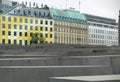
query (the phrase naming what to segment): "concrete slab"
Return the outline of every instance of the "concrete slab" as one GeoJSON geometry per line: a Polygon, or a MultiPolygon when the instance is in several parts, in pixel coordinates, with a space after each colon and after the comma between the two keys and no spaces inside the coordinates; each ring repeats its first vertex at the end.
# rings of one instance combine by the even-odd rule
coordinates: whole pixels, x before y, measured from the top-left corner
{"type": "Polygon", "coordinates": [[[112,69],[109,67],[102,67],[98,66],[100,67],[90,66],[0,66],[0,82],[48,82],[49,78],[52,77],[58,77],[71,76],[75,76],[96,75],[111,74],[112,74],[112,69]]]}
{"type": "Polygon", "coordinates": [[[63,80],[60,82],[69,82],[69,81],[72,82],[110,82],[108,81],[112,82],[111,81],[117,82],[115,81],[120,81],[120,75],[99,75],[95,76],[79,76],[65,77],[53,77],[49,79],[53,79],[49,81],[52,82],[57,82],[55,81],[59,82],[61,81],[58,80],[63,80]]]}

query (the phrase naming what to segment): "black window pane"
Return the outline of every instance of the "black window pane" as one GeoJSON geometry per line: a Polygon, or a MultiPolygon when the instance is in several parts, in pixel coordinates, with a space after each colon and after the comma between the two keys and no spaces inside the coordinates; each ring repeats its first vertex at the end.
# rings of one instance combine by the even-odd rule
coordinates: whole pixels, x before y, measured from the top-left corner
{"type": "Polygon", "coordinates": [[[2,31],[2,35],[5,35],[5,31],[2,31]]]}
{"type": "Polygon", "coordinates": [[[27,36],[27,32],[25,32],[25,36],[27,36]]]}
{"type": "Polygon", "coordinates": [[[43,31],[43,27],[40,27],[40,30],[43,31]]]}
{"type": "Polygon", "coordinates": [[[38,30],[38,26],[35,26],[35,30],[37,31],[38,30]]]}
{"type": "Polygon", "coordinates": [[[53,31],[52,27],[51,29],[50,27],[50,31],[53,31]]]}
{"type": "Polygon", "coordinates": [[[11,36],[11,32],[9,31],[8,30],[8,35],[11,36]]]}
{"type": "Polygon", "coordinates": [[[45,27],[45,31],[48,31],[48,29],[49,28],[45,27]]]}
{"type": "Polygon", "coordinates": [[[22,45],[22,40],[19,40],[19,44],[22,45]]]}
{"type": "Polygon", "coordinates": [[[50,38],[52,38],[52,34],[50,34],[50,38]]]}
{"type": "Polygon", "coordinates": [[[22,32],[21,33],[20,31],[19,36],[22,36],[22,32]]]}
{"type": "Polygon", "coordinates": [[[15,41],[14,39],[14,45],[18,44],[17,43],[16,39],[15,41]]]}
{"type": "Polygon", "coordinates": [[[11,40],[9,38],[8,43],[9,44],[11,44],[11,40]]]}
{"type": "Polygon", "coordinates": [[[25,45],[27,45],[27,40],[25,40],[25,45]]]}
{"type": "Polygon", "coordinates": [[[40,24],[43,24],[43,20],[40,20],[40,24]]]}
{"type": "Polygon", "coordinates": [[[45,34],[46,39],[48,36],[48,34],[45,34]]]}
{"type": "Polygon", "coordinates": [[[32,37],[33,33],[30,33],[30,37],[32,37]]]}
{"type": "Polygon", "coordinates": [[[54,24],[52,23],[54,22],[50,21],[50,25],[54,24]]]}
{"type": "Polygon", "coordinates": [[[17,34],[17,32],[14,32],[14,36],[18,35],[17,34]]]}
{"type": "Polygon", "coordinates": [[[45,24],[48,25],[48,21],[45,21],[45,24]]]}
{"type": "Polygon", "coordinates": [[[5,39],[4,40],[3,38],[2,43],[5,44],[5,39]]]}

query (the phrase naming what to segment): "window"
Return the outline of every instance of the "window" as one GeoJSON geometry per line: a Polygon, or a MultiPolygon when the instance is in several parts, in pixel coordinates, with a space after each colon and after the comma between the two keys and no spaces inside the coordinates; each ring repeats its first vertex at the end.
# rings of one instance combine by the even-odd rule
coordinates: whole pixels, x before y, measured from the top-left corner
{"type": "Polygon", "coordinates": [[[19,29],[22,30],[22,25],[21,26],[20,24],[19,29]]]}
{"type": "Polygon", "coordinates": [[[30,41],[30,46],[32,43],[32,41],[30,41]]]}
{"type": "Polygon", "coordinates": [[[19,44],[22,45],[22,40],[19,40],[19,44]]]}
{"type": "Polygon", "coordinates": [[[14,25],[14,29],[17,29],[17,25],[14,25]]]}
{"type": "Polygon", "coordinates": [[[19,22],[22,23],[22,18],[21,19],[20,17],[19,22]]]}
{"type": "Polygon", "coordinates": [[[19,36],[22,36],[22,32],[19,32],[19,36]]]}
{"type": "Polygon", "coordinates": [[[2,21],[5,21],[5,16],[3,16],[2,19],[2,21]]]}
{"type": "Polygon", "coordinates": [[[45,31],[48,31],[48,29],[49,28],[45,27],[45,31]]]}
{"type": "Polygon", "coordinates": [[[17,22],[17,18],[14,18],[14,22],[17,22]]]}
{"type": "Polygon", "coordinates": [[[46,15],[45,11],[43,14],[45,15],[42,16],[46,16],[46,15]]]}
{"type": "Polygon", "coordinates": [[[40,20],[40,24],[43,24],[43,20],[40,20]]]}
{"type": "Polygon", "coordinates": [[[30,23],[33,23],[33,21],[34,20],[30,19],[30,23]]]}
{"type": "Polygon", "coordinates": [[[2,28],[5,28],[5,24],[2,24],[2,28]]]}
{"type": "Polygon", "coordinates": [[[27,36],[27,32],[25,32],[25,36],[27,36]]]}
{"type": "Polygon", "coordinates": [[[14,36],[18,35],[17,34],[17,32],[14,32],[14,36]]]}
{"type": "Polygon", "coordinates": [[[2,35],[5,35],[5,31],[2,31],[2,35]]]}
{"type": "Polygon", "coordinates": [[[15,41],[14,39],[14,45],[18,44],[17,43],[16,39],[15,41]]]}
{"type": "Polygon", "coordinates": [[[44,34],[40,33],[40,37],[43,37],[43,35],[44,34]]]}
{"type": "Polygon", "coordinates": [[[26,24],[25,26],[25,30],[28,30],[28,26],[26,24]]]}
{"type": "Polygon", "coordinates": [[[50,34],[50,38],[52,38],[52,34],[50,34]]]}
{"type": "Polygon", "coordinates": [[[46,40],[45,43],[48,43],[46,40]]]}
{"type": "Polygon", "coordinates": [[[32,37],[33,33],[30,33],[30,37],[32,37]]]}
{"type": "Polygon", "coordinates": [[[8,40],[8,44],[11,44],[11,40],[9,38],[8,40]]]}
{"type": "Polygon", "coordinates": [[[40,27],[40,30],[43,31],[43,27],[40,27]]]}
{"type": "Polygon", "coordinates": [[[8,28],[11,29],[11,24],[8,24],[8,28]]]}
{"type": "Polygon", "coordinates": [[[45,21],[45,24],[48,25],[48,21],[45,21]]]}
{"type": "Polygon", "coordinates": [[[50,41],[50,44],[52,44],[52,41],[50,41]]]}
{"type": "Polygon", "coordinates": [[[27,45],[27,40],[25,40],[25,45],[27,45]]]}
{"type": "Polygon", "coordinates": [[[25,23],[28,23],[28,19],[25,19],[25,23]]]}
{"type": "Polygon", "coordinates": [[[30,30],[33,30],[33,26],[30,26],[30,30]]]}
{"type": "Polygon", "coordinates": [[[35,26],[35,30],[37,31],[38,30],[38,26],[35,26]]]}
{"type": "Polygon", "coordinates": [[[53,25],[53,23],[54,22],[50,21],[50,25],[53,25]]]}
{"type": "Polygon", "coordinates": [[[11,17],[8,17],[8,21],[11,21],[11,17]]]}
{"type": "Polygon", "coordinates": [[[11,32],[9,30],[8,32],[8,36],[11,36],[11,32]]]}
{"type": "Polygon", "coordinates": [[[2,39],[2,43],[5,44],[5,39],[2,39]]]}
{"type": "Polygon", "coordinates": [[[104,25],[104,27],[108,28],[110,26],[104,25]]]}
{"type": "Polygon", "coordinates": [[[50,31],[53,31],[52,27],[51,26],[50,31]]]}
{"type": "Polygon", "coordinates": [[[41,13],[39,11],[39,16],[41,16],[41,13]]]}
{"type": "Polygon", "coordinates": [[[35,20],[35,23],[38,24],[38,20],[35,20]]]}
{"type": "Polygon", "coordinates": [[[46,39],[48,36],[48,34],[45,34],[46,39]]]}

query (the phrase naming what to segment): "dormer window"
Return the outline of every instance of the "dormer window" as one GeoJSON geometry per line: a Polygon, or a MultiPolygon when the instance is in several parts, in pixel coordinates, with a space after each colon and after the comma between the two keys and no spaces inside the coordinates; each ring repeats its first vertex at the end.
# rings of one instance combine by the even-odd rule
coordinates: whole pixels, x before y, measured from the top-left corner
{"type": "Polygon", "coordinates": [[[37,14],[34,10],[34,16],[37,16],[37,14]]]}
{"type": "Polygon", "coordinates": [[[41,12],[39,12],[39,16],[41,16],[41,12]]]}
{"type": "Polygon", "coordinates": [[[29,10],[28,9],[28,14],[31,15],[31,11],[29,10]]]}
{"type": "Polygon", "coordinates": [[[44,11],[44,16],[45,18],[46,14],[44,11]]]}

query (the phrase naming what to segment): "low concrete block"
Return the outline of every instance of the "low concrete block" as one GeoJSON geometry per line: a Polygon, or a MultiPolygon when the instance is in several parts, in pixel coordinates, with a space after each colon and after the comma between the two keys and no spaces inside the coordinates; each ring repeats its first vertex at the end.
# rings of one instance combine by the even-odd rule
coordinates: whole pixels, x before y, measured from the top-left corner
{"type": "Polygon", "coordinates": [[[99,75],[112,74],[112,69],[109,67],[98,67],[92,66],[94,67],[86,66],[1,66],[0,69],[0,82],[48,82],[49,78],[52,77],[57,77],[72,76],[81,76],[85,75],[83,76],[88,75],[99,75]]]}

